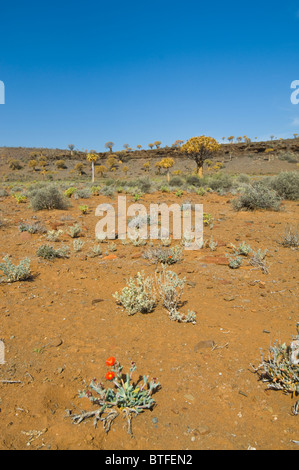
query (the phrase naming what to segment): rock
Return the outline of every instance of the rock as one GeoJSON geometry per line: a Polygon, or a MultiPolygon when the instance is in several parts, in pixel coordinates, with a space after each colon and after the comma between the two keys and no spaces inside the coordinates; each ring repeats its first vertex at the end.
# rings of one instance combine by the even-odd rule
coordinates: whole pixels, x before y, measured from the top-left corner
{"type": "Polygon", "coordinates": [[[202,425],[198,426],[195,430],[194,434],[205,435],[210,434],[210,432],[211,432],[209,427],[205,425],[202,425]]]}
{"type": "Polygon", "coordinates": [[[117,259],[117,256],[114,254],[110,254],[108,255],[104,257],[103,256],[103,260],[110,260],[117,259]]]}

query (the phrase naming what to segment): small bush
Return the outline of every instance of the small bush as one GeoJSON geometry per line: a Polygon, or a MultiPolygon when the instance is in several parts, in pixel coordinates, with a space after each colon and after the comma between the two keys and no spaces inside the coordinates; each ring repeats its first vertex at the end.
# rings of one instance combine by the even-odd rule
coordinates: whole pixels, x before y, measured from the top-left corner
{"type": "Polygon", "coordinates": [[[65,246],[59,249],[55,250],[52,246],[48,245],[43,245],[38,248],[37,252],[37,256],[40,257],[44,259],[51,260],[57,258],[68,258],[69,248],[65,246]]]}
{"type": "Polygon", "coordinates": [[[82,189],[78,189],[74,194],[74,198],[77,199],[87,199],[91,197],[92,195],[92,193],[90,189],[84,188],[82,189]]]}
{"type": "Polygon", "coordinates": [[[43,234],[47,232],[47,230],[44,225],[40,222],[39,223],[38,221],[33,224],[21,223],[19,227],[19,231],[22,232],[27,232],[33,234],[38,234],[36,233],[43,234]]]}
{"type": "MultiPolygon", "coordinates": [[[[271,347],[267,358],[266,359],[262,353],[262,363],[255,371],[259,376],[262,381],[267,383],[267,389],[281,390],[287,393],[291,393],[293,397],[299,395],[299,330],[298,328],[299,324],[297,324],[297,335],[289,345],[285,343],[281,344],[277,342],[271,347]]],[[[299,402],[297,401],[293,408],[293,414],[298,414],[299,406],[299,402]]]]}
{"type": "Polygon", "coordinates": [[[180,313],[178,309],[181,303],[181,298],[183,290],[185,283],[185,279],[180,279],[177,274],[171,271],[167,271],[163,268],[162,272],[158,273],[158,272],[155,273],[155,277],[157,290],[162,300],[164,306],[169,314],[169,318],[172,320],[185,323],[190,322],[194,323],[196,319],[196,315],[194,311],[190,311],[186,314],[180,313]]]}
{"type": "Polygon", "coordinates": [[[155,264],[161,263],[170,265],[178,262],[181,261],[182,257],[182,253],[183,249],[182,248],[177,246],[178,247],[171,248],[169,249],[160,247],[154,248],[150,248],[146,251],[144,252],[143,257],[151,262],[155,264]]]}
{"type": "Polygon", "coordinates": [[[235,210],[248,210],[248,211],[252,210],[261,209],[278,211],[281,204],[281,200],[277,193],[266,186],[261,181],[251,186],[245,188],[243,193],[238,198],[233,200],[232,204],[235,210]]]}
{"type": "Polygon", "coordinates": [[[156,298],[155,291],[152,278],[150,277],[145,278],[144,273],[139,273],[138,271],[136,282],[131,277],[128,282],[127,286],[123,288],[120,296],[117,291],[113,296],[117,301],[120,304],[125,308],[129,315],[133,315],[138,312],[143,313],[147,313],[152,312],[154,308],[156,303],[156,298]]]}
{"type": "Polygon", "coordinates": [[[36,211],[43,210],[54,210],[52,209],[64,210],[68,208],[68,205],[66,200],[63,196],[54,185],[37,190],[31,198],[30,200],[32,209],[36,211]]]}
{"type": "Polygon", "coordinates": [[[7,282],[14,282],[27,280],[31,278],[30,264],[31,262],[29,258],[26,258],[20,261],[19,265],[15,266],[10,260],[8,255],[3,258],[3,263],[0,263],[0,270],[3,271],[5,278],[4,280],[7,282]]]}
{"type": "Polygon", "coordinates": [[[78,238],[80,236],[82,229],[80,225],[81,224],[75,224],[74,226],[70,227],[69,236],[70,234],[71,238],[78,238]]]}
{"type": "Polygon", "coordinates": [[[299,200],[299,172],[283,172],[278,175],[272,179],[271,185],[272,189],[276,191],[279,196],[283,199],[290,200],[299,200]]]}
{"type": "Polygon", "coordinates": [[[172,187],[180,187],[184,185],[184,183],[183,179],[177,176],[175,176],[170,179],[169,184],[172,187]]]}
{"type": "Polygon", "coordinates": [[[299,246],[299,226],[295,229],[292,228],[292,226],[286,226],[285,228],[285,232],[284,234],[278,242],[280,244],[285,247],[288,247],[295,248],[299,246]]]}
{"type": "Polygon", "coordinates": [[[83,390],[80,394],[80,398],[88,398],[94,404],[98,405],[98,409],[82,413],[71,417],[74,423],[78,424],[87,418],[94,417],[94,424],[96,427],[98,421],[102,421],[105,432],[108,433],[112,423],[119,414],[120,411],[127,420],[128,432],[133,438],[131,426],[132,417],[144,412],[147,409],[153,409],[155,402],[152,397],[153,393],[159,388],[159,384],[154,377],[149,383],[148,376],[143,375],[143,381],[140,375],[134,383],[132,376],[137,367],[132,361],[129,372],[123,374],[123,368],[117,360],[113,357],[109,357],[106,361],[106,365],[111,368],[106,375],[106,380],[113,381],[114,387],[106,389],[101,382],[97,383],[95,379],[91,382],[88,391],[83,390]],[[105,417],[101,416],[106,413],[105,417]]]}

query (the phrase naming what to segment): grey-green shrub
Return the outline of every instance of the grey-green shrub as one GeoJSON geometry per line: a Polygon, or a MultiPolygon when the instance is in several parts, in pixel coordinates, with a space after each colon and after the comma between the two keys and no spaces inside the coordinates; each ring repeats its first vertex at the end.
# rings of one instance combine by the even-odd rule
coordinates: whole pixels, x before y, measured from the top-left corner
{"type": "Polygon", "coordinates": [[[291,200],[299,200],[299,172],[294,171],[292,172],[283,172],[273,178],[270,184],[271,186],[277,193],[282,199],[291,200]]]}
{"type": "Polygon", "coordinates": [[[0,269],[4,274],[6,282],[12,282],[23,281],[31,278],[30,264],[31,262],[29,258],[26,258],[20,261],[19,265],[14,265],[10,260],[7,254],[3,259],[3,263],[0,263],[0,269]]]}
{"type": "Polygon", "coordinates": [[[30,199],[32,209],[36,211],[43,210],[51,210],[53,209],[64,210],[68,208],[68,204],[65,198],[59,191],[55,186],[51,186],[39,189],[28,195],[30,199]]]}
{"type": "Polygon", "coordinates": [[[117,301],[119,303],[125,308],[129,315],[133,315],[138,312],[143,313],[147,313],[151,312],[154,308],[156,303],[156,298],[155,291],[153,283],[153,279],[150,277],[145,277],[144,273],[137,272],[136,284],[132,277],[128,282],[127,286],[123,288],[121,294],[115,293],[113,296],[117,301]]]}
{"type": "Polygon", "coordinates": [[[246,187],[241,195],[237,198],[232,201],[232,204],[235,210],[249,210],[263,209],[277,211],[279,210],[281,203],[281,199],[275,191],[270,189],[262,182],[258,182],[253,185],[246,187]]]}
{"type": "Polygon", "coordinates": [[[62,248],[55,250],[52,246],[48,245],[42,245],[38,248],[37,252],[37,256],[42,258],[44,259],[51,260],[57,258],[66,258],[68,257],[69,249],[68,247],[64,246],[62,248]]]}

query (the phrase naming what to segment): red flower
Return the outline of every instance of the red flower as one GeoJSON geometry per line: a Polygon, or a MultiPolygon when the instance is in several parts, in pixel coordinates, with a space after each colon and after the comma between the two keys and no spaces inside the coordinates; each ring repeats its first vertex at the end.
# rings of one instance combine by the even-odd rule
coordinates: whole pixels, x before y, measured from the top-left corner
{"type": "Polygon", "coordinates": [[[109,367],[114,365],[115,363],[115,358],[113,357],[109,357],[106,361],[106,365],[109,366],[109,367]]]}
{"type": "Polygon", "coordinates": [[[114,372],[110,371],[108,373],[107,371],[106,378],[108,380],[113,380],[113,379],[115,376],[114,372]]]}

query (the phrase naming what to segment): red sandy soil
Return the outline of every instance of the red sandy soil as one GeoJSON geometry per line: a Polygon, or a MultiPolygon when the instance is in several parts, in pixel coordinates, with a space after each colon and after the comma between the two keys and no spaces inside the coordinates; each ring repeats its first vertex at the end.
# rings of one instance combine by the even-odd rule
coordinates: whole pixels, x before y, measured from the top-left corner
{"type": "MultiPolygon", "coordinates": [[[[203,197],[188,194],[188,199],[204,205],[204,210],[215,218],[214,229],[205,228],[205,240],[212,236],[218,243],[217,250],[184,251],[183,260],[170,268],[186,280],[183,311],[194,310],[197,314],[197,324],[173,322],[160,304],[151,314],[128,316],[111,295],[124,287],[128,278],[143,270],[147,274],[154,274],[155,267],[141,256],[144,249],[122,244],[116,239],[117,250],[112,257],[90,258],[85,255],[95,242],[94,231],[97,219],[94,214],[97,204],[112,201],[99,195],[88,200],[89,213],[82,217],[78,206],[87,201],[73,201],[69,211],[43,211],[34,213],[27,204],[18,205],[12,198],[1,199],[1,246],[0,255],[11,254],[14,263],[28,255],[34,277],[31,281],[0,285],[0,337],[5,343],[5,364],[0,366],[0,380],[20,381],[21,383],[0,384],[0,449],[93,449],[120,450],[249,449],[299,449],[293,441],[299,440],[299,416],[292,416],[291,409],[296,399],[279,391],[266,390],[266,384],[259,381],[251,366],[257,367],[261,362],[260,348],[267,353],[271,344],[278,340],[289,343],[296,332],[298,317],[298,288],[296,278],[298,267],[298,251],[283,247],[277,243],[287,223],[298,224],[298,202],[284,202],[281,212],[235,212],[229,202],[231,197],[208,194],[203,197]],[[105,381],[106,368],[105,359],[114,355],[128,371],[131,361],[136,361],[137,373],[157,377],[162,387],[155,395],[156,406],[132,420],[133,438],[127,433],[126,423],[120,416],[115,420],[109,433],[105,434],[101,424],[95,429],[90,419],[76,426],[67,415],[66,409],[76,413],[94,408],[88,400],[78,397],[78,392],[94,378],[105,381]],[[58,227],[65,231],[61,239],[71,247],[71,258],[46,261],[36,257],[37,248],[46,242],[42,235],[31,235],[18,230],[20,222],[34,222],[33,216],[44,222],[48,229],[58,227]],[[269,249],[267,260],[269,275],[248,265],[232,271],[227,265],[225,253],[231,253],[230,244],[243,241],[250,244],[253,249],[269,249]],[[75,220],[83,225],[85,244],[81,253],[75,253],[67,229],[75,220]],[[61,217],[71,216],[72,220],[61,222],[61,217]]],[[[185,202],[174,194],[146,195],[140,202],[185,202]]],[[[62,243],[51,244],[57,248],[62,243]]],[[[103,252],[108,247],[102,244],[103,252]]]]}

